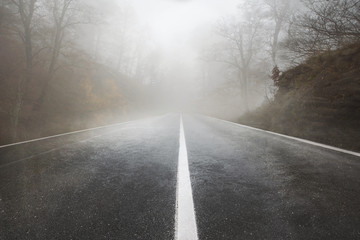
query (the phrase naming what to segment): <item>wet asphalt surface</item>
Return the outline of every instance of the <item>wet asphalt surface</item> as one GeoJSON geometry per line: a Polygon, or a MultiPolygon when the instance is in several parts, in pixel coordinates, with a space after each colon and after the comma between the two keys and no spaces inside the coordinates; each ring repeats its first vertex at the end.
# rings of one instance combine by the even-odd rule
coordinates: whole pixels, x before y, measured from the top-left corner
{"type": "Polygon", "coordinates": [[[221,239],[360,239],[360,158],[268,134],[240,127],[213,119],[201,117],[188,117],[183,120],[188,153],[199,238],[215,240],[221,239]]]}
{"type": "Polygon", "coordinates": [[[131,123],[94,132],[37,142],[4,149],[0,149],[0,160],[4,165],[0,167],[0,239],[144,239],[174,239],[176,195],[176,184],[179,126],[178,116],[170,116],[165,118],[157,118],[141,122],[131,123]],[[19,161],[27,155],[36,155],[32,158],[19,161]],[[10,161],[18,161],[9,165],[10,161]]]}
{"type": "MultiPolygon", "coordinates": [[[[0,149],[0,239],[158,239],[174,239],[177,165],[179,142],[179,115],[173,114],[101,129],[0,149]]],[[[184,116],[184,124],[199,239],[360,239],[360,158],[237,126],[210,118],[198,116],[184,116]]]]}

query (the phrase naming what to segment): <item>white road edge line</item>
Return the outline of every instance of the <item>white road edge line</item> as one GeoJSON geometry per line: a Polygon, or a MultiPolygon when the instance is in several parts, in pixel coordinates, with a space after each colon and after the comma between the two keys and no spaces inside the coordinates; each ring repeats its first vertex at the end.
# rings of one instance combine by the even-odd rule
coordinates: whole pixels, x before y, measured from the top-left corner
{"type": "Polygon", "coordinates": [[[180,127],[179,150],[178,168],[177,185],[177,193],[175,235],[175,240],[197,240],[198,238],[196,221],[195,214],[192,191],[191,184],[189,166],[188,161],[186,144],[184,131],[182,117],[180,114],[180,127]]]}
{"type": "Polygon", "coordinates": [[[38,141],[45,140],[58,137],[80,133],[88,131],[95,130],[99,129],[106,128],[123,124],[130,123],[128,122],[124,122],[120,123],[108,125],[92,128],[81,130],[71,132],[60,134],[50,136],[34,139],[31,140],[14,143],[0,146],[0,148],[4,148],[8,147],[13,146],[24,144],[38,141]]]}
{"type": "Polygon", "coordinates": [[[71,132],[54,135],[40,138],[25,141],[9,144],[0,146],[0,149],[3,148],[19,145],[23,144],[30,143],[38,141],[45,140],[58,137],[75,134],[85,132],[99,129],[112,127],[126,124],[135,122],[140,121],[146,120],[146,118],[144,119],[135,120],[131,121],[123,122],[107,125],[97,127],[93,128],[85,129],[71,132]]]}
{"type": "MultiPolygon", "coordinates": [[[[78,141],[74,143],[65,144],[65,145],[55,148],[36,154],[24,158],[0,165],[0,169],[6,167],[22,162],[29,160],[35,157],[40,156],[56,151],[64,148],[71,145],[84,142],[89,141],[96,138],[102,137],[109,134],[101,134],[102,135],[98,135],[82,140],[78,141]]],[[[121,128],[120,130],[114,131],[110,133],[111,134],[121,131],[121,128]]]]}
{"type": "Polygon", "coordinates": [[[312,145],[317,146],[328,149],[344,153],[360,157],[360,153],[348,150],[335,147],[328,145],[315,142],[308,140],[303,139],[282,134],[277,133],[252,127],[245,125],[224,120],[213,117],[202,115],[209,118],[214,119],[230,124],[240,127],[248,128],[249,129],[267,133],[285,138],[294,140],[312,145]]]}

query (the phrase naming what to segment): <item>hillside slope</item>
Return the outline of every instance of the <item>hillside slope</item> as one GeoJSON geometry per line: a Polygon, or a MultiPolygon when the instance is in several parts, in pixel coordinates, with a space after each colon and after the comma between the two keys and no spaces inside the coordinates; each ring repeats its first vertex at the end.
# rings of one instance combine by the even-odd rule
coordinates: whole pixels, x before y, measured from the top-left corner
{"type": "Polygon", "coordinates": [[[264,105],[258,109],[243,116],[239,121],[241,123],[268,130],[332,145],[353,150],[360,151],[360,42],[343,48],[338,50],[325,53],[310,58],[305,62],[283,73],[278,80],[277,84],[279,88],[274,100],[272,103],[264,105]]]}

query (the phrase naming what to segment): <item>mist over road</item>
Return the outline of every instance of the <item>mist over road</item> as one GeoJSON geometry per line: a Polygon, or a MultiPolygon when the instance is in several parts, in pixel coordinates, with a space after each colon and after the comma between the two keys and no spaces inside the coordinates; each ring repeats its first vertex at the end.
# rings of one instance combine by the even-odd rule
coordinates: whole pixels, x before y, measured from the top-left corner
{"type": "MultiPolygon", "coordinates": [[[[177,204],[181,199],[177,194],[179,150],[180,118],[176,113],[163,116],[23,144],[0,148],[0,239],[175,239],[177,204]]],[[[360,157],[250,129],[207,117],[184,115],[183,122],[188,161],[190,176],[198,239],[356,239],[360,237],[360,157]]]]}

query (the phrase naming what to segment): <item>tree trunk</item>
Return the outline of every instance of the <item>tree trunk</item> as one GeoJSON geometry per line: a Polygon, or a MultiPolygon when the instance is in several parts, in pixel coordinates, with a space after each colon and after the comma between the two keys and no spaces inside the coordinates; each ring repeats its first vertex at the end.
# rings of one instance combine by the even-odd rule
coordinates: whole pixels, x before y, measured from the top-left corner
{"type": "Polygon", "coordinates": [[[248,78],[247,69],[242,69],[239,74],[241,86],[241,94],[242,104],[246,112],[250,111],[249,110],[248,93],[248,78]]]}
{"type": "Polygon", "coordinates": [[[23,100],[25,94],[32,77],[33,62],[32,47],[32,22],[34,13],[36,8],[35,3],[36,5],[37,0],[32,0],[28,2],[20,1],[19,2],[13,1],[13,2],[18,8],[22,24],[24,29],[22,33],[23,37],[22,40],[24,45],[25,51],[25,61],[26,65],[25,74],[21,78],[18,83],[15,103],[14,103],[11,116],[11,135],[12,141],[16,141],[18,138],[18,133],[19,123],[22,114],[23,100]]]}
{"type": "Polygon", "coordinates": [[[16,96],[16,100],[14,104],[11,120],[11,139],[14,143],[17,139],[18,135],[18,131],[19,119],[20,119],[23,102],[23,92],[24,78],[23,78],[19,81],[16,96]]]}
{"type": "Polygon", "coordinates": [[[47,94],[50,82],[51,82],[54,77],[56,71],[56,67],[60,53],[63,37],[62,22],[60,22],[60,23],[56,25],[56,31],[55,35],[53,48],[52,50],[50,64],[48,70],[47,77],[43,87],[42,88],[40,96],[37,102],[37,106],[36,106],[39,110],[43,104],[47,94]]]}
{"type": "Polygon", "coordinates": [[[281,27],[282,23],[278,21],[277,20],[274,33],[273,38],[273,40],[271,48],[271,56],[273,64],[273,66],[276,66],[277,64],[277,60],[278,46],[279,36],[281,29],[281,27]]]}

